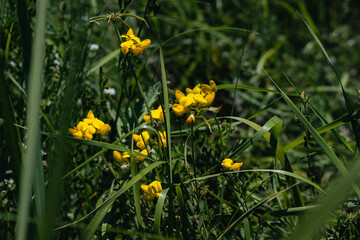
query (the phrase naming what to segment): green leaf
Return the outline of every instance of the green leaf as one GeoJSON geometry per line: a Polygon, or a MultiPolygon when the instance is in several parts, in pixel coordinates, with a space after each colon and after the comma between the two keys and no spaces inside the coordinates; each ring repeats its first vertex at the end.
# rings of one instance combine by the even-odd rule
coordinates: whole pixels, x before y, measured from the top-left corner
{"type": "Polygon", "coordinates": [[[159,197],[157,201],[156,207],[154,220],[154,224],[153,228],[154,230],[154,234],[161,235],[160,227],[161,225],[161,221],[163,210],[163,208],[167,194],[170,188],[168,188],[162,190],[159,197]]]}

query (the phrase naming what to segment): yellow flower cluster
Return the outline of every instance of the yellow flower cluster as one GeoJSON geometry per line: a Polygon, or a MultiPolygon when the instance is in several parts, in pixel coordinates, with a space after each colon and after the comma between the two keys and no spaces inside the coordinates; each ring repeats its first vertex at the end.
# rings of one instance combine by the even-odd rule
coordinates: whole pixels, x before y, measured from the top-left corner
{"type": "Polygon", "coordinates": [[[148,115],[143,115],[143,119],[148,123],[151,124],[151,118],[152,116],[152,119],[157,120],[163,122],[164,122],[164,115],[163,110],[161,105],[160,104],[156,110],[151,110],[151,113],[150,111],[151,117],[148,115]]]}
{"type": "Polygon", "coordinates": [[[127,33],[126,35],[122,35],[119,37],[124,38],[125,38],[126,41],[122,43],[121,42],[122,53],[126,55],[130,50],[134,55],[138,56],[140,54],[150,45],[151,41],[152,40],[146,39],[142,41],[137,37],[134,34],[132,29],[130,28],[127,33]]]}
{"type": "Polygon", "coordinates": [[[160,193],[162,190],[161,182],[157,181],[154,181],[148,185],[141,185],[141,189],[146,193],[142,197],[143,200],[152,201],[156,197],[157,199],[160,195],[160,193]]]}
{"type": "Polygon", "coordinates": [[[225,158],[222,163],[221,165],[226,168],[230,170],[239,170],[240,168],[243,164],[244,163],[233,163],[233,160],[229,158],[225,158]]]}
{"type": "MultiPolygon", "coordinates": [[[[146,145],[150,144],[149,143],[150,136],[148,131],[144,131],[139,135],[135,134],[134,133],[133,138],[136,143],[136,146],[141,150],[140,153],[146,156],[148,156],[148,152],[146,148],[146,145]]],[[[129,158],[131,157],[130,153],[126,152],[121,153],[117,151],[113,151],[113,155],[116,161],[121,162],[129,163],[129,158]]],[[[145,157],[137,155],[135,155],[135,160],[138,161],[142,161],[146,158],[145,157]]],[[[134,150],[134,151],[139,153],[139,151],[138,150],[134,150]]]]}
{"type": "Polygon", "coordinates": [[[92,140],[93,138],[93,134],[97,134],[106,135],[111,129],[110,125],[105,123],[94,116],[93,112],[90,110],[87,115],[87,118],[84,119],[78,123],[76,127],[68,129],[69,133],[71,133],[74,137],[79,138],[84,138],[88,140],[92,140]]]}
{"type": "MultiPolygon", "coordinates": [[[[196,85],[193,89],[186,88],[186,95],[182,92],[180,90],[176,90],[175,95],[176,98],[179,103],[172,106],[173,110],[177,116],[181,116],[186,113],[190,113],[192,110],[197,109],[205,108],[210,106],[214,100],[215,96],[215,92],[217,91],[217,87],[214,81],[212,80],[207,84],[200,84],[196,85]]],[[[190,122],[195,120],[194,116],[189,120],[190,122]]]]}

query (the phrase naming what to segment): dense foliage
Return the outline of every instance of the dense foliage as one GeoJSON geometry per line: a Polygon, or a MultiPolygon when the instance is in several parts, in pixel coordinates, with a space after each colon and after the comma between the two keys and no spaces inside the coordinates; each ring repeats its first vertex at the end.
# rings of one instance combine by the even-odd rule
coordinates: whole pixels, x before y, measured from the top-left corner
{"type": "Polygon", "coordinates": [[[144,239],[148,238],[203,239],[360,239],[359,164],[360,135],[359,114],[360,85],[359,26],[360,2],[354,0],[336,1],[279,0],[203,1],[160,1],[156,0],[82,1],[11,0],[0,2],[0,201],[0,237],[6,239],[144,239]]]}

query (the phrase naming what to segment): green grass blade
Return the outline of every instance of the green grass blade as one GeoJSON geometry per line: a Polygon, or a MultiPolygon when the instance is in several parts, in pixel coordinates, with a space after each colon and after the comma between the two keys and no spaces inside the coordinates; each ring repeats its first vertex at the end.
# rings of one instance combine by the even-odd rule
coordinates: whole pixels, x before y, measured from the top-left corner
{"type": "Polygon", "coordinates": [[[178,202],[180,207],[181,221],[182,230],[181,231],[183,235],[184,239],[190,239],[189,228],[189,222],[187,214],[185,205],[185,201],[184,196],[182,192],[181,185],[177,184],[175,187],[175,189],[177,197],[178,202]]]}
{"type": "MultiPolygon", "coordinates": [[[[82,221],[87,218],[94,213],[98,211],[103,211],[104,208],[107,208],[114,203],[115,200],[123,194],[129,189],[136,183],[139,181],[146,175],[155,168],[163,164],[168,163],[164,161],[158,161],[151,164],[144,169],[142,170],[128,182],[122,186],[120,190],[116,192],[103,203],[99,206],[97,207],[85,216],[80,219],[73,222],[69,224],[64,225],[57,228],[54,230],[59,230],[76,224],[82,221]]],[[[93,217],[101,218],[100,213],[97,217],[96,215],[93,217]]],[[[98,226],[94,226],[95,230],[95,231],[98,226]]],[[[102,221],[96,221],[100,223],[102,221]]]]}
{"type": "Polygon", "coordinates": [[[99,60],[99,61],[95,63],[93,67],[85,74],[88,75],[89,75],[94,72],[117,56],[119,56],[120,52],[120,49],[117,49],[115,50],[99,60]]]}
{"type": "MultiPolygon", "coordinates": [[[[40,125],[39,121],[41,97],[41,88],[43,61],[43,55],[45,47],[46,7],[47,3],[46,0],[39,0],[37,4],[35,33],[34,38],[34,43],[32,53],[31,68],[29,78],[28,105],[27,114],[27,126],[28,128],[26,141],[27,149],[24,158],[23,168],[21,173],[20,192],[18,226],[16,234],[16,238],[19,240],[26,239],[29,213],[29,195],[35,174],[36,181],[34,187],[36,193],[45,192],[43,175],[42,174],[42,162],[40,148],[40,125]]],[[[42,222],[43,215],[45,212],[44,195],[35,196],[36,211],[40,220],[39,228],[40,236],[41,237],[44,230],[42,222]]]]}
{"type": "MultiPolygon", "coordinates": [[[[139,182],[136,182],[133,186],[134,203],[135,207],[137,223],[138,227],[142,227],[143,223],[141,214],[140,195],[140,186],[139,182]]],[[[134,142],[133,137],[132,135],[131,146],[131,167],[131,175],[132,177],[136,176],[138,170],[137,169],[137,165],[134,154],[134,142]]],[[[134,131],[133,129],[133,133],[134,135],[134,131]]]]}
{"type": "Polygon", "coordinates": [[[159,197],[157,201],[156,207],[154,220],[154,224],[153,228],[154,230],[154,234],[159,235],[161,235],[160,226],[161,228],[161,221],[163,210],[163,208],[167,194],[169,190],[169,188],[162,190],[159,197]]]}
{"type": "MultiPolygon", "coordinates": [[[[236,89],[250,90],[259,92],[263,92],[276,94],[280,94],[280,92],[274,90],[264,89],[266,88],[261,88],[245,85],[237,85],[237,86],[234,84],[222,84],[217,86],[218,90],[229,89],[238,88],[236,89]]],[[[288,96],[299,96],[299,94],[288,94],[288,96]]]]}
{"type": "MultiPolygon", "coordinates": [[[[169,101],[167,84],[165,66],[162,48],[161,49],[161,45],[159,51],[160,54],[159,59],[160,57],[161,75],[161,79],[164,99],[163,99],[165,115],[166,127],[167,148],[168,154],[169,174],[169,182],[171,185],[173,181],[172,176],[172,170],[171,137],[171,125],[170,114],[169,101]]],[[[170,237],[174,236],[173,235],[173,225],[174,227],[173,220],[174,219],[173,212],[173,199],[172,194],[170,194],[169,201],[169,230],[168,232],[170,237]]]]}
{"type": "MultiPolygon", "coordinates": [[[[319,135],[315,129],[311,124],[304,116],[291,100],[281,89],[276,83],[268,74],[265,69],[264,70],[272,82],[276,87],[288,105],[292,110],[305,127],[307,128],[310,133],[314,138],[325,153],[333,163],[343,176],[345,176],[348,172],[347,170],[340,160],[331,149],[324,139],[319,135]]],[[[360,198],[360,189],[356,186],[354,186],[354,190],[360,198]]]]}

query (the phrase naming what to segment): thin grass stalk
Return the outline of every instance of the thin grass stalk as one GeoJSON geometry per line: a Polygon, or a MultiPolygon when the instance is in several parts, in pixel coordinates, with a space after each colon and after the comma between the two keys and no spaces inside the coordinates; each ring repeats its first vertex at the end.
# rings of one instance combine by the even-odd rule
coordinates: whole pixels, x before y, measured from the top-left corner
{"type": "Polygon", "coordinates": [[[168,224],[169,222],[168,229],[168,236],[173,237],[174,222],[173,203],[173,193],[172,195],[173,187],[172,166],[171,143],[171,126],[169,102],[166,75],[164,60],[163,54],[161,46],[159,46],[161,73],[161,80],[163,92],[164,104],[165,120],[166,128],[166,132],[168,156],[168,162],[170,190],[169,201],[169,205],[168,212],[169,210],[168,224]]]}
{"type": "MultiPolygon", "coordinates": [[[[37,192],[45,192],[43,176],[40,175],[42,171],[42,162],[40,148],[40,125],[39,118],[40,114],[41,88],[43,61],[42,62],[45,45],[45,36],[46,10],[47,0],[39,0],[37,3],[37,10],[34,41],[29,82],[28,100],[27,123],[27,128],[28,128],[26,141],[27,149],[24,158],[24,162],[21,174],[20,191],[19,209],[18,224],[16,232],[16,239],[21,240],[27,238],[27,232],[29,212],[29,195],[33,181],[34,173],[36,173],[37,182],[37,186],[34,186],[37,192]]],[[[40,215],[45,213],[44,209],[46,205],[40,206],[46,199],[40,199],[40,196],[36,196],[36,200],[42,202],[36,206],[41,209],[37,209],[37,213],[40,220],[39,228],[40,238],[44,229],[42,229],[44,216],[40,215]]]]}

